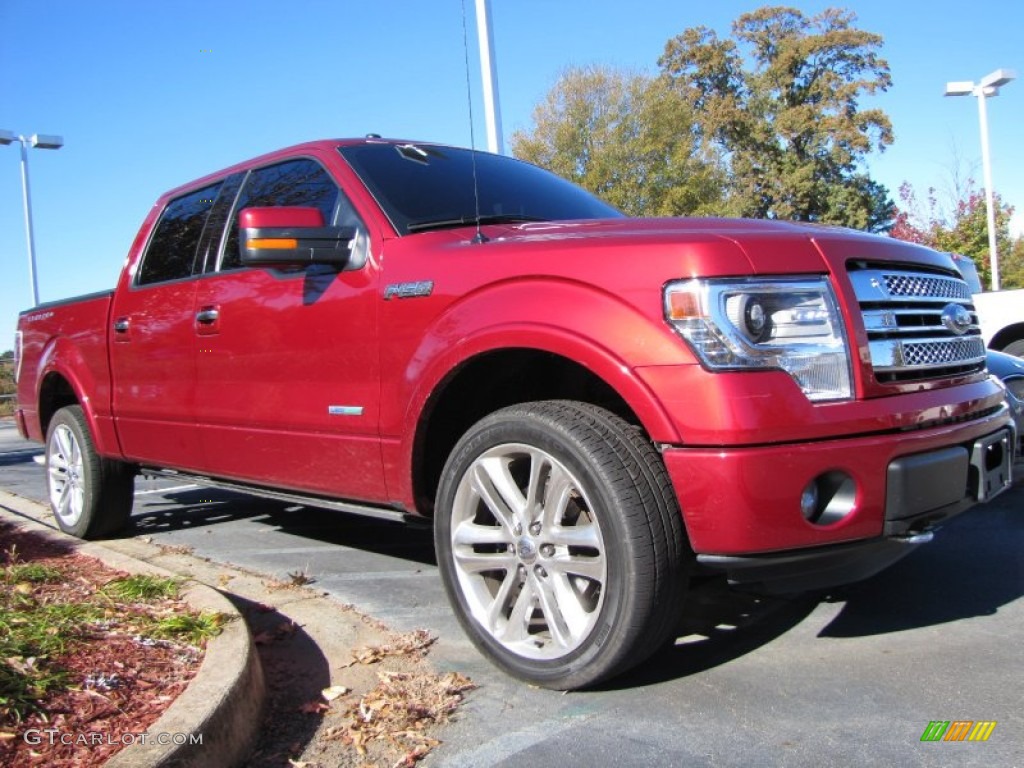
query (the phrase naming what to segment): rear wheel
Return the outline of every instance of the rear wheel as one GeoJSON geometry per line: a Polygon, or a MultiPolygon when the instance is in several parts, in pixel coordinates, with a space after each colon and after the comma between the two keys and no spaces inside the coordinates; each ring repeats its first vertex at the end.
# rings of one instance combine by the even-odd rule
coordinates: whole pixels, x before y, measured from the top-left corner
{"type": "Polygon", "coordinates": [[[96,452],[83,411],[78,405],[61,408],[53,417],[47,433],[46,462],[48,493],[51,507],[59,527],[65,532],[83,539],[96,539],[112,535],[126,526],[133,503],[134,474],[129,466],[121,462],[100,457],[96,452]]]}
{"type": "Polygon", "coordinates": [[[557,689],[580,688],[620,673],[649,656],[665,639],[677,620],[692,557],[684,541],[680,513],[660,456],[640,432],[609,412],[587,404],[563,401],[548,401],[509,407],[484,418],[467,432],[449,457],[438,493],[435,539],[442,578],[459,619],[476,646],[507,672],[536,684],[557,689]]]}

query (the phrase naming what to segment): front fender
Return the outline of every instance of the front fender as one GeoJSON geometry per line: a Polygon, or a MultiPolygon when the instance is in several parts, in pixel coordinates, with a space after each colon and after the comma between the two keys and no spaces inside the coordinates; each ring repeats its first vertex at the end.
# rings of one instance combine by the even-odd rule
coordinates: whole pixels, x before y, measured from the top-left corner
{"type": "MultiPolygon", "coordinates": [[[[690,352],[661,319],[660,286],[652,286],[649,296],[633,304],[637,297],[622,297],[580,282],[537,278],[519,278],[484,287],[453,302],[418,336],[419,342],[382,388],[381,432],[385,442],[399,443],[400,464],[411,467],[414,442],[423,411],[448,378],[463,365],[483,354],[507,349],[531,349],[555,354],[581,365],[610,386],[629,405],[653,440],[668,443],[680,442],[676,428],[648,385],[635,373],[638,366],[696,363],[690,352]],[[642,310],[637,304],[649,298],[642,310]]],[[[396,303],[385,312],[403,313],[409,310],[396,303]]]]}

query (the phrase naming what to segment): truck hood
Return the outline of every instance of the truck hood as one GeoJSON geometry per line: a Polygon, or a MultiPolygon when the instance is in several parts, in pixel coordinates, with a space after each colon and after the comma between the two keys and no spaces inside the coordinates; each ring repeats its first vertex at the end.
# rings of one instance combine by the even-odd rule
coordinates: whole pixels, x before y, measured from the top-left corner
{"type": "Polygon", "coordinates": [[[619,219],[527,223],[485,227],[484,232],[498,242],[523,244],[542,243],[548,248],[557,243],[570,247],[582,241],[590,248],[661,245],[673,250],[681,245],[718,244],[717,250],[738,250],[745,258],[752,274],[777,274],[781,272],[845,272],[845,263],[851,259],[924,263],[947,270],[952,266],[948,255],[888,237],[836,226],[809,223],[731,218],[623,218],[619,219]]]}

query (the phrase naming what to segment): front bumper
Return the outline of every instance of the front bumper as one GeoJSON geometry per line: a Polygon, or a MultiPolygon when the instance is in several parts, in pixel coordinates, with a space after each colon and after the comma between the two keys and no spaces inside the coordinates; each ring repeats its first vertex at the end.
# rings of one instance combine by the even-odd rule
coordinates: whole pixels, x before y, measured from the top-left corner
{"type": "Polygon", "coordinates": [[[847,439],[742,448],[665,448],[663,455],[681,507],[690,543],[700,562],[728,571],[736,580],[764,582],[775,569],[781,582],[794,581],[801,571],[823,575],[822,586],[866,577],[909,551],[932,526],[1009,487],[1015,440],[1014,427],[1004,407],[981,420],[923,430],[847,439]],[[811,482],[828,474],[849,478],[851,485],[841,512],[811,523],[801,510],[801,497],[811,482]]]}
{"type": "Polygon", "coordinates": [[[969,446],[955,446],[898,458],[889,464],[882,537],[861,541],[772,553],[739,555],[697,554],[698,563],[710,569],[724,572],[730,582],[771,593],[781,593],[826,588],[862,580],[879,572],[932,538],[932,527],[981,501],[987,501],[1011,486],[1016,439],[1015,429],[1011,426],[973,441],[969,446]]]}

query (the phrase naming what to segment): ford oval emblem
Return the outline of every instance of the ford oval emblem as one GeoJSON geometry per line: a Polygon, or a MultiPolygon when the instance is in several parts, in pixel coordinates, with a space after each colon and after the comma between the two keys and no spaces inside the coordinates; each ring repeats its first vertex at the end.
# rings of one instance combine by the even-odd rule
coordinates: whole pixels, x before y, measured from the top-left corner
{"type": "Polygon", "coordinates": [[[971,314],[960,304],[950,303],[943,308],[941,315],[941,321],[944,327],[953,333],[958,336],[962,336],[970,329],[972,322],[971,314]]]}

